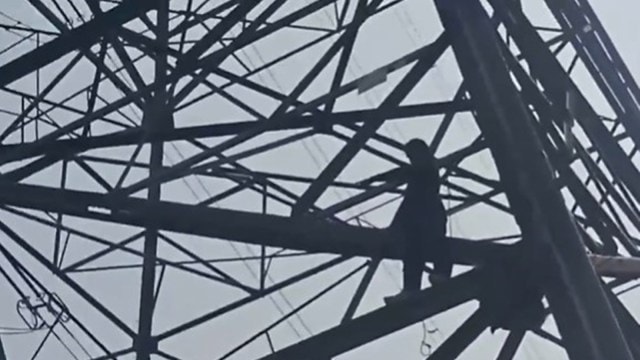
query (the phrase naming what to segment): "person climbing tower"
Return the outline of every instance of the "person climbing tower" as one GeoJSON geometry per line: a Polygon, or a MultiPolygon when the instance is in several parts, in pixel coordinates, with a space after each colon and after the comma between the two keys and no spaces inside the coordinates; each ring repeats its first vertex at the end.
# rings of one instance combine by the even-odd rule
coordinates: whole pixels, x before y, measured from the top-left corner
{"type": "MultiPolygon", "coordinates": [[[[403,289],[399,296],[403,297],[420,290],[425,260],[425,254],[430,253],[434,266],[434,270],[430,275],[429,280],[434,285],[450,278],[453,265],[450,246],[446,236],[447,215],[439,194],[441,184],[435,159],[429,146],[423,141],[419,139],[412,139],[405,145],[404,150],[410,162],[409,166],[403,166],[367,179],[360,184],[365,185],[381,181],[405,180],[407,184],[403,199],[389,228],[395,237],[402,239],[403,281],[403,289]]],[[[397,297],[390,297],[385,300],[390,300],[397,297]]]]}

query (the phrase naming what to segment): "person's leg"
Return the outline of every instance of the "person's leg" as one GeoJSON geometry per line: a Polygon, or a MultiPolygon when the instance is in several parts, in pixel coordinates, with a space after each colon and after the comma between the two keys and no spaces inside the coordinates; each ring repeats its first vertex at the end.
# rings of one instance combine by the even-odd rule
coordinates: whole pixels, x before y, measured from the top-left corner
{"type": "Polygon", "coordinates": [[[422,273],[424,265],[424,262],[422,262],[415,256],[411,256],[404,259],[403,264],[403,291],[408,292],[414,292],[419,291],[421,287],[422,273]]]}
{"type": "Polygon", "coordinates": [[[404,291],[410,292],[420,290],[421,286],[422,274],[424,270],[424,265],[425,261],[424,256],[424,236],[423,231],[421,231],[420,225],[417,223],[408,223],[404,231],[404,254],[403,259],[404,291]]]}
{"type": "Polygon", "coordinates": [[[417,240],[416,231],[410,231],[410,225],[401,229],[396,228],[394,234],[402,243],[403,281],[403,289],[399,294],[384,298],[387,304],[401,300],[413,293],[419,291],[421,287],[422,273],[424,266],[424,261],[420,254],[423,254],[423,250],[417,240]]]}
{"type": "Polygon", "coordinates": [[[436,219],[435,223],[439,225],[432,230],[433,232],[430,241],[430,246],[433,256],[434,271],[431,279],[440,280],[445,280],[451,277],[453,262],[451,250],[451,245],[446,236],[446,218],[436,219]]]}
{"type": "Polygon", "coordinates": [[[437,254],[434,263],[434,273],[438,275],[442,276],[446,278],[450,278],[452,273],[453,262],[450,245],[445,237],[444,240],[440,240],[443,244],[439,244],[437,254]]]}

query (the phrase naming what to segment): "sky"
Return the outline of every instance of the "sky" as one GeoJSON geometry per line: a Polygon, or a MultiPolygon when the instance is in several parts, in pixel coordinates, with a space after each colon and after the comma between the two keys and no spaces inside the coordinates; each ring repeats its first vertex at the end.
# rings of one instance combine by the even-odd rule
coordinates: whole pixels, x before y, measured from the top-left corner
{"type": "MultiPolygon", "coordinates": [[[[217,359],[364,263],[366,259],[354,259],[161,343],[161,349],[181,359],[217,359]]],[[[442,29],[431,1],[406,0],[368,21],[360,32],[343,82],[348,82],[435,40],[442,29]]],[[[186,272],[169,268],[165,271],[154,320],[155,335],[243,296],[243,291],[206,279],[207,267],[192,266],[198,272],[186,272]]],[[[70,276],[132,328],[137,328],[140,268],[134,266],[116,270],[99,270],[102,266],[140,264],[140,258],[124,252],[115,252],[86,265],[87,270],[70,276]]],[[[422,359],[447,338],[475,309],[476,303],[469,303],[337,357],[346,360],[391,358],[422,359]]],[[[251,170],[306,177],[316,177],[345,143],[325,135],[315,135],[239,161],[251,170]]],[[[364,271],[360,271],[322,297],[268,332],[276,350],[318,333],[338,323],[364,271]]],[[[244,50],[222,64],[223,69],[240,75],[322,35],[336,23],[332,7],[298,23],[318,30],[286,29],[244,50]]],[[[68,306],[110,349],[117,350],[131,345],[126,336],[7,238],[0,235],[0,243],[68,306]]],[[[630,0],[610,2],[592,0],[592,4],[634,76],[640,76],[640,42],[633,34],[639,6],[630,0]]],[[[0,335],[9,359],[30,359],[47,331],[27,331],[16,310],[17,296],[6,280],[0,280],[0,292],[8,295],[0,298],[0,335]]],[[[515,234],[516,228],[511,218],[482,203],[450,217],[448,235],[476,239],[515,234]]],[[[452,53],[448,51],[402,103],[407,104],[451,100],[461,82],[452,53]]],[[[175,116],[176,126],[190,126],[255,119],[221,95],[212,95],[178,110],[175,116]]],[[[281,93],[288,93],[331,44],[326,41],[250,79],[281,93]]],[[[233,187],[229,181],[205,176],[190,176],[163,186],[163,200],[194,204],[233,187]]],[[[202,258],[219,259],[259,255],[260,247],[165,232],[166,236],[202,258]]],[[[382,306],[384,297],[398,292],[401,280],[400,263],[385,260],[376,273],[357,313],[362,314],[382,306]]],[[[441,119],[433,116],[388,122],[379,132],[401,143],[417,136],[430,142],[441,119]]],[[[51,257],[55,230],[2,210],[1,218],[43,254],[51,257]]],[[[337,101],[336,110],[375,108],[407,72],[407,66],[387,76],[386,81],[363,93],[354,92],[337,101]]],[[[271,265],[267,284],[275,283],[336,257],[323,254],[275,258],[271,265]]],[[[440,158],[470,144],[480,133],[468,114],[457,115],[436,154],[440,158]]],[[[114,243],[141,232],[136,228],[64,216],[63,224],[114,243]]],[[[53,27],[24,0],[4,0],[0,21],[53,31],[53,27]]],[[[387,227],[399,202],[389,193],[339,214],[346,219],[389,200],[390,204],[368,213],[360,219],[377,227],[387,227]]],[[[369,153],[360,152],[340,175],[338,181],[357,181],[394,166],[369,153]]],[[[83,59],[47,98],[61,100],[90,83],[95,68],[83,59]]],[[[529,333],[515,359],[564,359],[564,353],[558,346],[529,333]]],[[[507,333],[500,331],[493,335],[486,331],[459,358],[464,359],[494,359],[507,333]]],[[[99,355],[99,350],[72,323],[66,323],[75,339],[58,325],[56,333],[79,359],[99,355]]],[[[278,102],[240,86],[229,86],[227,94],[242,100],[258,113],[267,116],[277,108],[278,102]]],[[[20,42],[15,32],[0,31],[0,65],[35,47],[34,38],[20,42]]],[[[220,208],[256,212],[263,211],[262,195],[244,190],[214,205],[220,208]]],[[[74,232],[70,237],[63,265],[68,266],[104,248],[74,232]]],[[[244,283],[257,285],[258,260],[219,262],[219,267],[244,283]]],[[[80,190],[102,192],[106,191],[76,163],[69,163],[66,187],[80,190]]],[[[0,90],[0,125],[11,123],[22,106],[21,97],[0,90]]],[[[174,164],[200,151],[187,142],[179,141],[166,145],[165,165],[174,164]]],[[[495,179],[492,159],[485,150],[462,163],[464,168],[495,179]]],[[[575,77],[600,114],[611,112],[579,66],[575,77]]],[[[59,187],[63,164],[57,164],[28,179],[27,183],[59,187]]],[[[253,359],[269,353],[269,341],[262,335],[230,359],[253,359]]],[[[300,133],[289,131],[262,135],[228,151],[226,156],[300,133]]],[[[299,98],[305,102],[321,95],[329,88],[332,71],[324,71],[299,98]]],[[[75,358],[53,338],[45,342],[39,358],[71,359],[75,358]]],[[[551,23],[541,0],[524,0],[525,9],[537,25],[551,23]]],[[[113,186],[121,177],[122,167],[85,159],[113,186]]],[[[316,204],[323,208],[357,194],[353,189],[332,188],[316,204]]],[[[127,161],[135,151],[134,147],[90,151],[87,155],[127,161]]],[[[188,261],[190,257],[165,241],[159,244],[159,255],[173,261],[188,261]]],[[[45,84],[72,59],[74,53],[45,68],[39,76],[45,84]]],[[[68,109],[53,109],[47,116],[63,125],[81,116],[68,109]]],[[[131,107],[109,116],[114,120],[137,122],[141,117],[141,110],[131,107]]],[[[24,141],[32,141],[52,128],[42,121],[27,128],[24,141]]],[[[35,93],[35,76],[29,76],[12,84],[11,89],[35,93]]],[[[144,82],[149,83],[153,76],[153,67],[148,59],[136,63],[144,82]]],[[[290,208],[270,199],[266,211],[273,215],[289,216],[290,208]]],[[[122,96],[116,88],[107,84],[99,90],[103,101],[114,101],[122,96]]],[[[308,185],[289,181],[276,181],[290,191],[300,195],[308,185]]],[[[403,160],[400,151],[372,140],[372,147],[403,160]]],[[[147,176],[144,171],[135,167],[124,180],[125,186],[147,176]]],[[[453,184],[481,192],[488,188],[467,180],[455,179],[453,184]]],[[[636,316],[640,313],[633,290],[622,297],[636,316]]],[[[289,1],[276,18],[312,1],[289,1]]],[[[86,96],[83,92],[68,103],[73,108],[86,109],[86,96]]],[[[98,134],[120,129],[102,121],[92,130],[98,134]]],[[[201,85],[181,103],[186,104],[209,90],[201,85]]],[[[208,79],[217,86],[227,83],[223,76],[213,75],[208,79]]],[[[143,146],[137,158],[141,162],[149,158],[149,148],[143,146]]],[[[108,67],[118,64],[117,55],[110,49],[108,67]]],[[[203,35],[205,27],[199,27],[188,36],[195,39],[203,35]]],[[[207,146],[219,144],[227,138],[204,139],[207,146]]],[[[129,249],[142,250],[142,240],[129,243],[129,249]]],[[[132,58],[141,54],[138,50],[126,48],[132,58]]],[[[544,328],[556,333],[551,319],[544,328]]],[[[449,209],[458,203],[447,199],[444,203],[449,209]]],[[[352,130],[339,128],[339,132],[350,137],[352,130]]],[[[144,26],[138,22],[127,26],[135,30],[144,26]]],[[[19,132],[6,141],[21,141],[19,132]]],[[[447,186],[446,195],[456,195],[457,191],[447,186]]],[[[39,212],[27,211],[34,216],[47,218],[39,212]]],[[[7,266],[7,260],[0,257],[0,266],[7,266]]],[[[88,13],[85,7],[78,5],[83,15],[88,13]]],[[[126,85],[132,84],[131,78],[124,77],[126,85]]],[[[349,18],[355,8],[349,6],[349,18]]]]}

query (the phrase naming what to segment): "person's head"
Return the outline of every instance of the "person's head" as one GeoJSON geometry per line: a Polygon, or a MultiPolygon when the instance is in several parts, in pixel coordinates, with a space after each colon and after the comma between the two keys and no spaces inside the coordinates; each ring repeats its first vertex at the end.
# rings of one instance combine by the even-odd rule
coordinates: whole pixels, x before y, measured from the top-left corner
{"type": "Polygon", "coordinates": [[[419,163],[424,162],[430,160],[433,156],[431,150],[427,144],[423,140],[415,138],[411,140],[405,144],[404,149],[405,153],[409,159],[411,163],[419,163]]]}

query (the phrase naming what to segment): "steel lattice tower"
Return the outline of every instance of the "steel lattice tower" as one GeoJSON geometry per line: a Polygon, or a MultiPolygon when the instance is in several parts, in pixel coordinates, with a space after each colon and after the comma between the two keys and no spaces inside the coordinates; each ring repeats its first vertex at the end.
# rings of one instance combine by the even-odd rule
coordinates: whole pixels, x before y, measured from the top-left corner
{"type": "Polygon", "coordinates": [[[640,90],[587,0],[444,0],[9,0],[0,17],[0,285],[3,296],[0,323],[0,357],[75,359],[332,359],[357,348],[365,352],[381,338],[398,340],[396,347],[415,343],[414,336],[389,335],[436,317],[443,329],[455,313],[467,319],[441,334],[428,359],[453,359],[488,336],[498,359],[512,359],[528,334],[574,359],[640,359],[639,325],[618,295],[634,276],[593,266],[593,254],[632,258],[640,254],[640,169],[636,165],[640,140],[640,90]],[[453,280],[434,287],[428,285],[415,297],[385,307],[381,298],[396,290],[398,242],[386,228],[402,195],[402,182],[360,186],[360,180],[406,162],[401,145],[413,137],[423,138],[435,148],[445,185],[442,194],[448,207],[456,266],[453,280]],[[492,315],[476,301],[489,291],[506,299],[515,294],[512,282],[485,270],[507,259],[518,264],[510,275],[541,286],[550,315],[541,329],[487,335],[492,315]]]}

